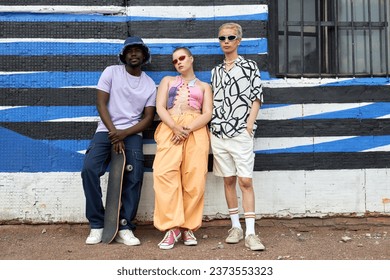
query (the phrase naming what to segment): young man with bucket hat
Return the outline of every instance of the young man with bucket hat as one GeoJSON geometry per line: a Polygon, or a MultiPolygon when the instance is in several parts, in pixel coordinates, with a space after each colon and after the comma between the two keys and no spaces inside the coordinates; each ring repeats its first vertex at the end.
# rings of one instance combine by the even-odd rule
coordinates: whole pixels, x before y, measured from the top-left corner
{"type": "Polygon", "coordinates": [[[150,51],[141,38],[133,36],[126,39],[119,55],[119,59],[122,64],[109,66],[102,73],[97,85],[97,108],[100,118],[96,131],[86,152],[84,163],[81,174],[86,202],[86,216],[89,222],[91,230],[85,244],[97,244],[101,242],[104,223],[104,208],[102,200],[102,192],[100,182],[100,178],[106,171],[109,163],[112,146],[118,154],[124,149],[126,157],[126,164],[130,164],[133,168],[132,172],[124,172],[120,217],[121,222],[115,241],[131,246],[140,245],[140,240],[134,234],[135,227],[133,220],[136,215],[140,198],[144,170],[143,141],[142,132],[151,125],[155,114],[156,90],[156,83],[140,68],[151,61],[150,51]]]}

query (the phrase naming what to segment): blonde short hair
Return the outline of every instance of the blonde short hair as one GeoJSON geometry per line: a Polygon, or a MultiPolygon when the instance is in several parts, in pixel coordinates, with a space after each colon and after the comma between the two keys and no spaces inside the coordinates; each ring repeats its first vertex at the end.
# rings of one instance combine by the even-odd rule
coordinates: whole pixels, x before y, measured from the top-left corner
{"type": "Polygon", "coordinates": [[[186,47],[179,47],[175,48],[172,54],[173,54],[178,51],[181,50],[185,51],[186,52],[188,56],[193,56],[190,50],[186,47]]]}
{"type": "Polygon", "coordinates": [[[236,31],[237,35],[238,38],[242,38],[242,29],[241,25],[240,25],[236,23],[230,22],[231,23],[226,23],[222,24],[219,28],[219,32],[223,29],[227,28],[234,29],[236,31]]]}

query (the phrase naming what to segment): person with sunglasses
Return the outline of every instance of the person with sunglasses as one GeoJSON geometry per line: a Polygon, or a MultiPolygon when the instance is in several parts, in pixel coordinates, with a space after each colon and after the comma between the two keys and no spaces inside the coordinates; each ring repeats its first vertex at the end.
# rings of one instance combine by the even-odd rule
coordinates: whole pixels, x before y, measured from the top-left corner
{"type": "Polygon", "coordinates": [[[262,95],[262,87],[259,70],[255,61],[246,59],[238,54],[238,48],[242,39],[242,27],[236,23],[226,23],[220,26],[218,36],[220,46],[224,54],[224,61],[211,70],[211,83],[213,91],[213,112],[210,124],[211,138],[211,145],[213,156],[213,172],[216,176],[223,177],[225,197],[232,225],[225,242],[231,244],[239,243],[245,236],[239,218],[238,199],[236,189],[237,180],[242,194],[242,204],[246,226],[245,237],[245,246],[253,250],[265,250],[264,246],[255,232],[255,198],[252,178],[254,163],[254,133],[256,129],[256,118],[263,100],[262,95]]]}
{"type": "Polygon", "coordinates": [[[154,220],[154,226],[159,230],[165,232],[165,236],[158,245],[160,249],[172,249],[181,236],[185,246],[197,245],[197,240],[193,232],[201,227],[203,214],[206,177],[208,172],[209,140],[209,131],[207,125],[211,118],[212,110],[212,94],[210,85],[196,78],[193,67],[194,58],[188,48],[179,47],[172,53],[173,65],[180,75],[174,76],[167,76],[162,79],[158,87],[156,103],[156,109],[161,121],[155,132],[155,139],[157,146],[153,167],[153,173],[155,197],[154,220]]]}
{"type": "Polygon", "coordinates": [[[121,207],[119,215],[121,221],[115,241],[130,246],[140,245],[140,241],[133,233],[136,227],[133,221],[136,215],[140,199],[144,170],[143,138],[142,132],[152,124],[155,115],[156,93],[156,84],[141,68],[151,62],[151,56],[149,48],[140,37],[135,36],[126,38],[119,54],[120,64],[106,67],[99,78],[97,86],[97,108],[100,118],[94,135],[85,154],[84,163],[81,174],[86,201],[86,216],[89,222],[91,230],[85,244],[97,244],[101,242],[104,224],[104,215],[105,211],[102,199],[102,191],[100,183],[100,178],[107,170],[111,155],[111,148],[118,153],[125,152],[126,164],[132,166],[132,170],[124,173],[122,188],[121,207]]]}

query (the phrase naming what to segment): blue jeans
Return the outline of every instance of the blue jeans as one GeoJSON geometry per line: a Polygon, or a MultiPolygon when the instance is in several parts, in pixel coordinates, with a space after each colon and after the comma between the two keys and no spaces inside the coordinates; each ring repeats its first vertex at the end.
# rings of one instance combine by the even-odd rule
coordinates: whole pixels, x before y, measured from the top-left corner
{"type": "MultiPolygon", "coordinates": [[[[108,133],[104,132],[97,132],[94,136],[90,143],[85,156],[83,168],[81,174],[84,192],[86,199],[86,216],[89,221],[91,228],[104,228],[104,208],[102,200],[102,192],[100,182],[100,178],[106,171],[109,165],[112,145],[108,137],[108,133]]],[[[137,213],[140,198],[143,179],[144,167],[143,142],[141,135],[131,135],[124,139],[126,159],[126,165],[133,165],[132,171],[125,171],[122,188],[122,204],[120,212],[120,220],[126,219],[128,225],[120,225],[118,229],[135,229],[135,225],[132,223],[137,213]]]]}

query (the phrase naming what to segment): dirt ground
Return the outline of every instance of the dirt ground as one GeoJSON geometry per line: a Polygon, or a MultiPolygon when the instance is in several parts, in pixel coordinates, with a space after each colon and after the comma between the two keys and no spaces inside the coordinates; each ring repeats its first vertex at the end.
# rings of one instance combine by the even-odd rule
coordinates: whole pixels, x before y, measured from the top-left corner
{"type": "Polygon", "coordinates": [[[134,247],[116,243],[108,244],[86,245],[85,240],[89,232],[88,224],[46,224],[42,225],[10,224],[0,225],[0,259],[5,260],[125,260],[133,259],[140,260],[170,260],[174,259],[191,260],[334,260],[390,260],[390,217],[377,217],[375,218],[307,218],[286,220],[282,219],[261,219],[256,222],[256,230],[265,246],[265,251],[251,251],[244,246],[244,241],[237,244],[229,244],[223,243],[230,225],[228,220],[217,220],[204,222],[202,228],[195,233],[198,239],[198,246],[185,246],[181,241],[171,250],[162,250],[156,247],[164,235],[149,224],[138,225],[135,235],[141,240],[141,245],[134,247]]]}

